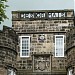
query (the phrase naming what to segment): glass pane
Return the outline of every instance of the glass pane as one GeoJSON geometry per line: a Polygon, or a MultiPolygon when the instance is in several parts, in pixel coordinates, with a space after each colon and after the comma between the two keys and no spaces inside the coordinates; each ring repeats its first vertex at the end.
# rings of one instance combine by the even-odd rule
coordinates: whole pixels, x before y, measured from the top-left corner
{"type": "Polygon", "coordinates": [[[63,56],[63,52],[64,48],[63,49],[64,41],[63,43],[64,38],[59,36],[58,38],[57,35],[55,39],[56,39],[55,45],[56,43],[56,48],[55,46],[56,50],[56,56],[63,56]]]}
{"type": "Polygon", "coordinates": [[[21,48],[22,52],[21,51],[22,54],[20,55],[25,56],[29,56],[29,51],[30,47],[29,43],[30,45],[30,41],[29,37],[25,36],[27,37],[22,37],[21,41],[22,39],[22,43],[20,44],[22,44],[21,48]]]}

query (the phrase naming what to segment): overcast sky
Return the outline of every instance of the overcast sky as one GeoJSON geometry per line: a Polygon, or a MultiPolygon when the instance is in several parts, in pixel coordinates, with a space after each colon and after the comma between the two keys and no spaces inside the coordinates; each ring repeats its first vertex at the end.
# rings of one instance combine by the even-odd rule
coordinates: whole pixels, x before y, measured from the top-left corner
{"type": "Polygon", "coordinates": [[[74,0],[8,0],[8,3],[7,3],[9,6],[6,11],[7,17],[8,15],[9,20],[5,20],[5,22],[3,22],[0,26],[1,29],[2,25],[5,25],[11,27],[12,25],[12,20],[11,22],[12,17],[11,19],[12,14],[11,16],[11,11],[16,10],[54,10],[61,9],[59,10],[64,9],[74,9],[75,8],[74,4],[74,0]]]}

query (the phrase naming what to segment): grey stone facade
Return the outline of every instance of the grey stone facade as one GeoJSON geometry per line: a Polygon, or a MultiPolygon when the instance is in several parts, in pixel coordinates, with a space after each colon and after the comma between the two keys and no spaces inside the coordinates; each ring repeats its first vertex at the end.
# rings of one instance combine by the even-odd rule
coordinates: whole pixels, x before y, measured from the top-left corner
{"type": "Polygon", "coordinates": [[[66,46],[67,50],[66,48],[67,61],[67,68],[68,74],[71,70],[72,75],[75,75],[75,27],[73,27],[73,29],[72,27],[70,31],[66,33],[66,42],[67,42],[66,46]]]}
{"type": "Polygon", "coordinates": [[[66,59],[65,50],[66,52],[66,32],[70,31],[70,28],[73,27],[74,27],[74,11],[72,10],[36,10],[34,11],[13,11],[12,14],[12,28],[15,30],[19,37],[20,36],[30,36],[30,56],[28,58],[22,57],[20,57],[20,40],[18,43],[18,48],[17,65],[17,75],[65,75],[67,74],[66,67],[67,66],[66,59]],[[64,35],[64,57],[55,57],[55,35],[64,35]],[[40,36],[44,37],[41,40],[40,36]]]}
{"type": "Polygon", "coordinates": [[[13,74],[14,75],[15,75],[16,71],[16,65],[17,51],[17,45],[18,39],[17,41],[18,37],[19,36],[17,36],[15,31],[13,29],[6,26],[3,26],[3,30],[0,31],[0,75],[10,75],[9,70],[12,70],[13,74]]]}

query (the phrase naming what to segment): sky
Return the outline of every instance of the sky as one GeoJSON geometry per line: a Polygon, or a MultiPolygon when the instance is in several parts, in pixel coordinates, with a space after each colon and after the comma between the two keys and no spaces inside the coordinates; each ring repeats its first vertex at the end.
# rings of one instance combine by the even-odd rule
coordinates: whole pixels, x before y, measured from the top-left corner
{"type": "Polygon", "coordinates": [[[69,9],[74,9],[75,8],[74,4],[75,0],[8,0],[8,2],[6,4],[10,6],[6,9],[6,14],[9,19],[4,21],[0,26],[0,29],[2,29],[2,26],[5,25],[9,27],[12,27],[12,16],[11,11],[22,10],[56,10],[69,9]]]}

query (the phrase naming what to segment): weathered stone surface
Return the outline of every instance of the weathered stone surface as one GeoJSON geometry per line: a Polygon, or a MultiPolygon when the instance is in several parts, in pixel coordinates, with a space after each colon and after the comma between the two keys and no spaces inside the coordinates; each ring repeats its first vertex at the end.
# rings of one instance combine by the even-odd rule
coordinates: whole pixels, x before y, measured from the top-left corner
{"type": "Polygon", "coordinates": [[[16,70],[16,65],[17,51],[17,45],[18,39],[17,41],[18,37],[17,39],[18,36],[17,36],[15,31],[12,29],[8,27],[4,26],[3,25],[3,29],[4,30],[0,31],[0,75],[8,75],[8,69],[12,68],[15,72],[16,70]]]}
{"type": "Polygon", "coordinates": [[[68,73],[69,71],[73,71],[72,72],[73,75],[75,74],[75,28],[74,27],[72,28],[71,29],[67,34],[66,32],[66,36],[67,40],[66,38],[67,46],[66,45],[67,48],[66,52],[67,56],[67,69],[68,73]]]}
{"type": "Polygon", "coordinates": [[[48,74],[56,75],[54,74],[61,75],[66,75],[66,56],[65,56],[61,58],[59,58],[55,57],[55,35],[65,35],[65,42],[64,40],[65,49],[64,49],[66,52],[66,32],[70,31],[70,27],[73,27],[74,25],[74,11],[72,10],[46,10],[40,11],[41,10],[37,11],[13,11],[12,14],[13,18],[12,19],[12,25],[13,29],[17,32],[19,36],[27,36],[27,35],[31,37],[31,42],[30,47],[31,51],[30,55],[31,54],[29,58],[20,58],[20,51],[18,47],[18,52],[17,67],[18,71],[17,74],[20,75],[25,75],[23,74],[30,75],[41,75],[45,74],[48,75],[46,74],[50,75],[48,74]],[[60,15],[57,17],[56,13],[60,15]],[[45,13],[46,15],[45,17],[44,15],[45,13]],[[47,59],[48,57],[48,60],[45,60],[47,59]],[[43,16],[40,15],[42,14],[43,16]],[[38,15],[37,13],[38,11],[38,15]],[[33,14],[34,12],[34,16],[33,14]],[[61,14],[62,12],[62,16],[61,14]],[[44,59],[45,57],[46,59],[44,59]],[[43,14],[42,13],[43,11],[43,14]],[[26,16],[27,15],[29,16],[26,16]],[[29,61],[31,62],[28,62],[29,61]]]}

